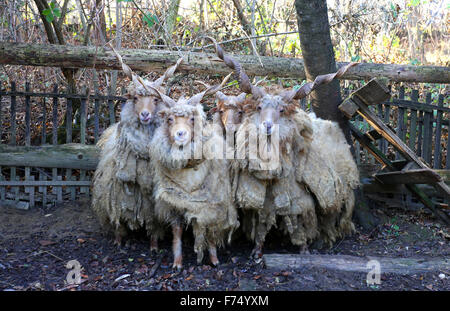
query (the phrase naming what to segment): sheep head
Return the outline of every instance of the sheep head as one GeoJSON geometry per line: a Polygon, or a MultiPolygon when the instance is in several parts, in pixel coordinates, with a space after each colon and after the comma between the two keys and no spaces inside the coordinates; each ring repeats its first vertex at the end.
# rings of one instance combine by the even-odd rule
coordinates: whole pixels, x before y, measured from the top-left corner
{"type": "Polygon", "coordinates": [[[181,104],[176,106],[169,108],[164,109],[158,112],[159,117],[165,122],[167,128],[167,132],[170,142],[178,146],[185,146],[193,140],[194,134],[194,123],[199,122],[198,118],[203,116],[198,109],[198,107],[190,105],[185,104],[181,104]]]}
{"type": "Polygon", "coordinates": [[[200,124],[205,117],[202,106],[200,104],[203,98],[208,95],[212,95],[220,90],[227,81],[228,81],[231,74],[230,74],[224,78],[221,84],[209,87],[204,91],[197,94],[189,98],[182,96],[176,101],[161,92],[156,88],[150,87],[165,104],[168,108],[163,109],[158,112],[159,117],[164,120],[167,129],[167,133],[171,142],[179,146],[184,146],[191,142],[194,138],[194,124],[200,124]]]}
{"type": "Polygon", "coordinates": [[[226,65],[235,71],[240,87],[241,91],[253,95],[244,102],[244,108],[245,112],[252,115],[258,113],[260,122],[258,126],[261,132],[267,135],[271,135],[274,129],[274,125],[279,123],[279,119],[292,114],[297,110],[299,104],[294,101],[304,98],[321,85],[329,83],[336,78],[340,77],[351,67],[355,66],[357,63],[350,63],[340,68],[337,72],[329,74],[321,75],[317,76],[313,82],[307,83],[298,89],[286,90],[281,91],[276,94],[267,91],[263,88],[252,84],[249,78],[242,67],[239,62],[224,53],[223,49],[213,38],[209,38],[214,42],[218,57],[224,61],[226,65]]]}
{"type": "Polygon", "coordinates": [[[246,97],[246,93],[242,93],[238,96],[226,95],[222,92],[218,91],[215,95],[218,101],[216,106],[209,111],[213,114],[218,114],[222,128],[228,132],[229,131],[235,132],[239,124],[241,124],[244,113],[244,104],[246,97]]]}
{"type": "Polygon", "coordinates": [[[130,67],[124,63],[122,58],[110,43],[110,47],[121,65],[124,72],[132,81],[131,85],[128,89],[126,96],[134,106],[134,111],[141,124],[146,125],[150,124],[159,108],[159,107],[163,102],[158,94],[156,93],[155,89],[159,90],[159,92],[165,93],[165,89],[161,86],[165,80],[173,76],[174,73],[179,65],[183,60],[181,57],[176,63],[176,64],[168,68],[163,75],[153,82],[146,79],[143,79],[132,71],[130,67]]]}

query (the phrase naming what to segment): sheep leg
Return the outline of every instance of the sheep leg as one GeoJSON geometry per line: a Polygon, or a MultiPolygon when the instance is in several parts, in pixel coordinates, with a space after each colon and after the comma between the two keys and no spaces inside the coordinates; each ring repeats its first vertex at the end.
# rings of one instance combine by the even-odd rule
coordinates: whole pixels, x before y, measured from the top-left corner
{"type": "Polygon", "coordinates": [[[123,239],[126,235],[126,229],[122,226],[124,225],[119,225],[116,229],[114,233],[115,233],[115,237],[114,244],[115,245],[119,248],[121,247],[123,239]]]}
{"type": "Polygon", "coordinates": [[[209,250],[209,254],[210,260],[212,265],[217,266],[219,265],[219,261],[217,255],[217,249],[215,243],[214,243],[210,241],[208,242],[209,250]]]}
{"type": "Polygon", "coordinates": [[[150,252],[154,252],[157,253],[159,249],[158,244],[158,237],[154,235],[151,236],[150,247],[150,252]]]}
{"type": "Polygon", "coordinates": [[[263,242],[257,242],[256,241],[255,246],[252,251],[250,256],[256,259],[262,258],[263,254],[262,250],[263,246],[263,242]]]}
{"type": "Polygon", "coordinates": [[[172,246],[174,258],[173,268],[180,269],[182,268],[182,225],[178,222],[172,225],[173,240],[173,244],[172,246]]]}

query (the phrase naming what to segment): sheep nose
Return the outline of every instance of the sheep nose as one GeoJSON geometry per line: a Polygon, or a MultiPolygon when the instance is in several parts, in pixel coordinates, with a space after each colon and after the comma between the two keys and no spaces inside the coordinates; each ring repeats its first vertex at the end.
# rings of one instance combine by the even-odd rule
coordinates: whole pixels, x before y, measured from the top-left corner
{"type": "Polygon", "coordinates": [[[147,111],[143,111],[142,110],[141,115],[143,118],[147,118],[149,116],[149,112],[147,111]]]}
{"type": "Polygon", "coordinates": [[[183,137],[186,133],[186,131],[182,130],[178,131],[176,132],[178,133],[176,133],[178,137],[183,137]]]}
{"type": "Polygon", "coordinates": [[[271,129],[273,125],[272,121],[264,121],[263,124],[266,129],[269,130],[271,129]]]}

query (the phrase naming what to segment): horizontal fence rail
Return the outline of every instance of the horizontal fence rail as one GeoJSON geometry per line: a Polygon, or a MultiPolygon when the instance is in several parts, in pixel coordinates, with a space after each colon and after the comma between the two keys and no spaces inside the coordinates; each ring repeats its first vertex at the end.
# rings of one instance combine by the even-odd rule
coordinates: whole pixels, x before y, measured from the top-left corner
{"type": "MultiPolygon", "coordinates": [[[[120,106],[127,100],[125,96],[102,95],[97,89],[93,95],[84,91],[79,94],[68,94],[60,91],[57,85],[53,86],[51,92],[34,93],[29,82],[20,91],[13,81],[8,91],[0,89],[0,202],[24,208],[32,207],[37,204],[44,206],[89,195],[92,174],[98,162],[98,156],[95,145],[103,131],[117,120],[120,106]]],[[[371,107],[417,155],[421,157],[434,169],[450,169],[450,156],[449,152],[450,140],[450,109],[447,95],[426,93],[421,99],[417,90],[411,90],[406,93],[402,86],[390,101],[371,107]]],[[[356,159],[360,168],[376,166],[375,159],[355,141],[356,159]]],[[[378,148],[392,160],[402,160],[385,139],[377,140],[378,148]]],[[[354,125],[364,132],[369,131],[370,127],[361,117],[355,117],[354,125]]],[[[301,108],[307,110],[310,105],[304,98],[300,103],[301,108]]],[[[352,90],[344,89],[344,96],[348,95],[352,90]]],[[[410,196],[402,199],[411,200],[410,196]]]]}

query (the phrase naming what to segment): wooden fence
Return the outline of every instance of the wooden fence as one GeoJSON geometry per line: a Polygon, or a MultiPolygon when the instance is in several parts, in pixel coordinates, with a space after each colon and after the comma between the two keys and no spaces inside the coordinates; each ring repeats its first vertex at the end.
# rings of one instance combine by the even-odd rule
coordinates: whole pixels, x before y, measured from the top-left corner
{"type": "Polygon", "coordinates": [[[5,205],[12,205],[21,208],[33,207],[37,202],[44,206],[69,199],[74,200],[81,195],[89,195],[90,179],[97,163],[97,154],[94,146],[103,130],[116,121],[116,107],[127,100],[123,97],[95,94],[67,94],[59,92],[57,84],[53,87],[53,91],[49,93],[32,93],[30,84],[26,82],[24,91],[17,90],[15,82],[11,82],[10,91],[0,90],[0,201],[5,205]],[[74,106],[80,108],[73,111],[74,106]]]}
{"type": "MultiPolygon", "coordinates": [[[[94,94],[66,94],[59,91],[56,85],[50,93],[32,93],[30,84],[26,82],[24,91],[18,90],[15,83],[11,83],[10,91],[0,90],[0,202],[18,207],[27,208],[37,204],[45,206],[66,200],[74,200],[83,195],[89,195],[90,180],[97,163],[95,144],[104,129],[116,121],[118,108],[127,99],[123,97],[94,94]],[[36,110],[41,111],[36,118],[36,110]],[[80,108],[74,111],[73,106],[80,108]]],[[[431,93],[427,93],[424,99],[419,99],[419,91],[413,90],[407,95],[403,87],[390,101],[373,108],[396,132],[407,144],[434,169],[450,169],[449,126],[450,109],[447,95],[438,95],[434,101],[431,93]]],[[[375,160],[356,143],[357,164],[361,167],[376,167],[375,160]]],[[[378,142],[379,148],[393,160],[400,159],[385,140],[381,138],[378,142]]],[[[353,123],[361,130],[368,129],[368,124],[360,118],[353,123]]],[[[302,109],[307,107],[306,101],[301,101],[302,109]]],[[[411,201],[410,196],[403,199],[411,201]]],[[[351,92],[346,89],[343,94],[351,92]]]]}

